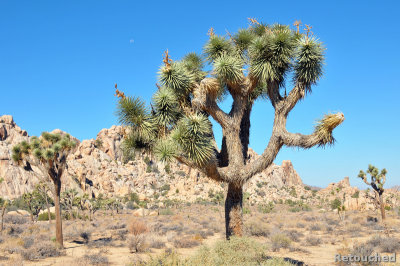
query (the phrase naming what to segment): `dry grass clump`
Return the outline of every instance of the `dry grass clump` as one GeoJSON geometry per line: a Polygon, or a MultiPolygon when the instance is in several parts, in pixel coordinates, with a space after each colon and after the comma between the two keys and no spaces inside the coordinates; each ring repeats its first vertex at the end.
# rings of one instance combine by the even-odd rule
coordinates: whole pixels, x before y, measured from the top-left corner
{"type": "Polygon", "coordinates": [[[41,243],[36,243],[28,249],[22,251],[21,253],[22,257],[26,260],[34,260],[41,259],[49,257],[56,257],[60,256],[64,254],[61,250],[57,249],[54,243],[50,242],[39,242],[41,243]]]}
{"type": "Polygon", "coordinates": [[[383,237],[376,235],[369,240],[366,244],[375,247],[380,250],[380,252],[394,253],[395,252],[400,250],[400,240],[396,238],[392,237],[383,237]]]}
{"type": "Polygon", "coordinates": [[[308,246],[318,246],[322,243],[322,239],[320,237],[314,236],[307,236],[305,240],[305,244],[308,246]]]}
{"type": "Polygon", "coordinates": [[[12,225],[14,226],[10,226],[7,230],[7,234],[12,237],[17,237],[23,233],[24,231],[22,227],[23,226],[12,225]]]}
{"type": "Polygon", "coordinates": [[[261,236],[265,237],[269,236],[270,232],[270,228],[265,224],[260,221],[258,222],[252,222],[247,226],[247,230],[250,235],[252,236],[256,236],[260,237],[261,236]]]}
{"type": "Polygon", "coordinates": [[[138,235],[146,233],[150,230],[149,229],[146,224],[142,221],[137,219],[133,219],[130,221],[129,228],[129,233],[133,235],[138,235]]]}
{"type": "Polygon", "coordinates": [[[99,253],[100,254],[88,254],[84,255],[82,259],[90,265],[109,265],[109,261],[107,257],[99,253]]]}
{"type": "Polygon", "coordinates": [[[289,248],[291,244],[291,241],[285,234],[281,233],[277,233],[273,235],[272,235],[270,239],[271,243],[271,249],[274,251],[278,251],[282,248],[289,248]]]}
{"type": "Polygon", "coordinates": [[[321,231],[322,229],[321,225],[316,223],[311,225],[310,224],[309,229],[311,231],[321,231]]]}
{"type": "Polygon", "coordinates": [[[285,233],[291,240],[291,241],[295,242],[299,242],[301,237],[305,236],[304,235],[304,234],[296,230],[287,230],[289,231],[285,231],[285,233]]]}
{"type": "Polygon", "coordinates": [[[29,220],[26,217],[18,215],[6,215],[4,218],[4,223],[9,224],[15,224],[13,225],[19,224],[19,225],[23,224],[28,223],[29,220]]]}
{"type": "Polygon", "coordinates": [[[296,224],[296,227],[299,228],[305,228],[306,225],[303,223],[300,222],[296,224]]]}
{"type": "Polygon", "coordinates": [[[147,238],[149,245],[150,248],[160,249],[165,248],[166,244],[165,239],[161,237],[153,234],[148,236],[147,237],[147,238]]]}
{"type": "Polygon", "coordinates": [[[191,237],[186,237],[182,238],[176,239],[173,241],[174,247],[179,248],[191,248],[197,246],[201,244],[201,239],[199,239],[195,237],[189,238],[191,237]]]}

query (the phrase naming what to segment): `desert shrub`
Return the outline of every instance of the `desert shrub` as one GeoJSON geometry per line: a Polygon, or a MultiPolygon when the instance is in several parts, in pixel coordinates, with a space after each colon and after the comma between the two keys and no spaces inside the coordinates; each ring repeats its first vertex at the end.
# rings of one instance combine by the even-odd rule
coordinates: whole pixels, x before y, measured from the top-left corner
{"type": "Polygon", "coordinates": [[[366,244],[368,244],[372,246],[377,247],[381,245],[381,244],[384,240],[384,238],[378,235],[374,235],[370,240],[368,240],[366,244]]]}
{"type": "Polygon", "coordinates": [[[137,219],[133,219],[130,221],[129,228],[129,233],[134,235],[138,235],[146,233],[150,230],[149,229],[146,224],[142,221],[137,219]]]}
{"type": "Polygon", "coordinates": [[[163,241],[163,239],[157,236],[153,235],[149,237],[148,238],[149,247],[152,248],[158,249],[165,248],[165,241],[163,241]]]}
{"type": "Polygon", "coordinates": [[[23,248],[27,249],[31,247],[34,243],[35,242],[35,238],[31,236],[29,236],[22,238],[23,244],[23,246],[22,244],[23,248]]]}
{"type": "Polygon", "coordinates": [[[116,234],[118,237],[118,239],[122,240],[126,240],[127,234],[128,234],[128,230],[126,229],[119,229],[121,230],[117,230],[116,234]]]}
{"type": "Polygon", "coordinates": [[[209,236],[213,236],[214,234],[214,232],[213,231],[209,229],[210,230],[203,230],[198,233],[202,236],[203,240],[204,239],[208,237],[209,236]]]}
{"type": "Polygon", "coordinates": [[[80,236],[86,244],[89,242],[91,235],[91,231],[85,230],[81,230],[79,234],[80,236]]]}
{"type": "Polygon", "coordinates": [[[128,237],[128,247],[131,253],[136,253],[143,252],[147,251],[148,247],[149,247],[147,242],[146,235],[142,234],[137,234],[139,235],[132,235],[128,237]]]}
{"type": "Polygon", "coordinates": [[[84,255],[83,259],[89,263],[91,265],[108,265],[109,263],[108,258],[106,256],[99,254],[88,254],[84,255]]]}
{"type": "Polygon", "coordinates": [[[4,222],[8,224],[12,224],[16,225],[19,224],[24,224],[28,222],[28,219],[26,217],[18,215],[6,215],[4,218],[4,222]]]}
{"type": "Polygon", "coordinates": [[[285,234],[289,237],[291,241],[295,242],[299,242],[301,236],[302,238],[304,235],[303,233],[299,232],[296,230],[287,230],[289,231],[285,231],[285,234]]]}
{"type": "Polygon", "coordinates": [[[298,222],[296,225],[297,228],[305,228],[305,224],[304,223],[298,222]]]}
{"type": "Polygon", "coordinates": [[[4,240],[0,235],[0,244],[4,242],[4,240]]]}
{"type": "Polygon", "coordinates": [[[175,248],[191,248],[200,245],[200,240],[198,239],[186,237],[184,238],[175,239],[173,243],[175,248]]]}
{"type": "Polygon", "coordinates": [[[269,228],[265,223],[259,222],[251,222],[247,227],[248,231],[251,236],[262,236],[266,237],[268,236],[270,232],[269,228]]]}
{"type": "Polygon", "coordinates": [[[361,229],[359,225],[357,224],[353,224],[349,226],[348,225],[347,231],[352,234],[355,235],[356,235],[361,232],[361,229]]]}
{"type": "Polygon", "coordinates": [[[174,214],[172,210],[168,208],[164,209],[160,209],[159,211],[159,215],[172,215],[174,214]]]}
{"type": "Polygon", "coordinates": [[[24,232],[24,231],[21,226],[17,226],[13,225],[15,226],[10,226],[8,229],[8,235],[13,236],[13,237],[18,236],[24,232]]]}
{"type": "MultiPolygon", "coordinates": [[[[354,246],[350,253],[351,254],[355,256],[359,256],[361,258],[369,256],[374,255],[374,248],[372,245],[365,243],[363,244],[358,244],[354,245],[354,246]]],[[[379,265],[379,262],[367,261],[369,262],[360,262],[356,264],[358,265],[379,265]]]]}
{"type": "Polygon", "coordinates": [[[273,211],[274,207],[274,206],[273,202],[270,202],[266,204],[262,204],[258,206],[258,210],[262,213],[271,213],[273,211]]]}
{"type": "Polygon", "coordinates": [[[305,240],[305,244],[309,246],[319,246],[322,242],[321,238],[316,236],[307,236],[305,240]]]}
{"type": "Polygon", "coordinates": [[[307,216],[309,215],[305,216],[304,215],[303,219],[308,222],[313,222],[317,219],[313,216],[307,216]]]}
{"type": "Polygon", "coordinates": [[[185,177],[186,175],[186,173],[184,171],[180,170],[176,172],[176,174],[182,177],[185,177]]]}
{"type": "Polygon", "coordinates": [[[315,223],[315,224],[310,225],[309,228],[310,231],[320,231],[322,229],[320,225],[320,224],[315,223]]]}
{"type": "Polygon", "coordinates": [[[119,223],[115,224],[112,224],[108,226],[107,225],[107,229],[113,230],[122,229],[126,228],[126,224],[124,223],[119,223]]]}
{"type": "Polygon", "coordinates": [[[28,249],[21,252],[22,257],[26,260],[34,260],[41,259],[49,257],[57,257],[63,255],[63,251],[62,253],[61,250],[57,249],[54,243],[48,242],[39,242],[28,249]]]}
{"type": "Polygon", "coordinates": [[[259,265],[264,259],[266,252],[265,247],[259,243],[251,239],[244,237],[241,238],[237,237],[231,237],[230,241],[223,240],[218,242],[211,248],[204,246],[191,258],[190,257],[188,265],[259,265]]]}
{"type": "Polygon", "coordinates": [[[393,237],[387,237],[383,239],[379,246],[381,252],[389,253],[393,253],[396,252],[400,250],[400,240],[393,237]]]}
{"type": "MultiPolygon", "coordinates": [[[[38,215],[38,221],[48,221],[48,212],[46,212],[48,211],[44,212],[38,215]]],[[[54,220],[55,220],[55,214],[51,212],[50,213],[51,219],[54,220]]]]}
{"type": "Polygon", "coordinates": [[[271,242],[271,249],[274,251],[279,251],[281,247],[282,248],[287,248],[290,246],[291,242],[291,241],[285,234],[281,233],[277,233],[273,235],[270,240],[271,242]]]}

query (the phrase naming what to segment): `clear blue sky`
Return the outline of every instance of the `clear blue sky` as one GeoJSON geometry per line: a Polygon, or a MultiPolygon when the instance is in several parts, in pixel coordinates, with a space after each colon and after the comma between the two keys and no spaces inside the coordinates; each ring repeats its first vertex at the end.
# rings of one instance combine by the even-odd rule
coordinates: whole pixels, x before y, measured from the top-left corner
{"type": "MultiPolygon", "coordinates": [[[[100,130],[116,124],[115,109],[114,82],[127,94],[140,96],[148,101],[155,90],[156,74],[161,63],[163,51],[168,48],[173,59],[179,59],[186,53],[193,51],[200,52],[208,37],[205,33],[213,26],[218,34],[224,34],[226,29],[233,32],[242,27],[248,27],[247,17],[252,17],[267,23],[291,24],[298,19],[313,26],[313,31],[327,46],[325,74],[319,85],[313,88],[313,93],[297,106],[289,117],[288,129],[295,132],[311,133],[316,119],[330,111],[343,111],[347,120],[334,132],[337,142],[334,147],[316,148],[307,151],[283,148],[276,160],[277,165],[287,159],[291,160],[305,183],[313,185],[323,186],[349,175],[352,185],[363,186],[356,177],[360,169],[366,169],[369,162],[388,169],[388,187],[400,183],[399,138],[400,92],[399,77],[400,72],[399,61],[400,25],[398,20],[400,5],[398,1],[206,1],[70,1],[35,1],[1,0],[0,5],[0,115],[11,114],[19,125],[33,136],[58,127],[81,139],[95,138],[100,130]]],[[[271,131],[273,113],[270,103],[258,101],[253,111],[250,146],[259,153],[263,151],[271,131]]]]}

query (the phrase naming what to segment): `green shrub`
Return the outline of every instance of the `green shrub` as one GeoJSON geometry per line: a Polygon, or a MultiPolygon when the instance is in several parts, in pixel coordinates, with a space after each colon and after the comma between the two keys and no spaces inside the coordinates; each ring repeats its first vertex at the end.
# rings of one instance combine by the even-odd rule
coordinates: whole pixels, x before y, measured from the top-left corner
{"type": "MultiPolygon", "coordinates": [[[[48,212],[46,211],[38,215],[38,221],[48,221],[48,212]]],[[[52,220],[55,220],[55,213],[52,213],[51,211],[50,215],[52,220]]]]}
{"type": "Polygon", "coordinates": [[[297,193],[295,188],[293,187],[291,187],[291,189],[289,193],[289,195],[296,198],[297,197],[297,193]]]}
{"type": "Polygon", "coordinates": [[[172,210],[168,208],[164,209],[160,209],[159,211],[159,215],[172,215],[174,214],[172,210]]]}
{"type": "Polygon", "coordinates": [[[192,256],[186,259],[181,258],[175,251],[167,251],[158,256],[152,257],[151,255],[149,261],[141,261],[134,265],[142,265],[157,266],[161,265],[176,266],[180,266],[185,265],[189,266],[206,265],[213,265],[217,266],[228,265],[251,265],[274,266],[289,266],[293,265],[280,258],[268,258],[266,247],[254,240],[244,237],[240,238],[236,237],[232,237],[229,241],[224,240],[218,241],[213,247],[203,246],[192,256]]]}
{"type": "Polygon", "coordinates": [[[258,206],[258,210],[262,213],[271,213],[273,211],[274,207],[274,206],[273,202],[270,202],[266,204],[262,204],[258,206]]]}
{"type": "Polygon", "coordinates": [[[331,201],[331,204],[330,205],[332,210],[335,210],[340,208],[341,206],[341,202],[337,197],[335,200],[331,201]]]}
{"type": "Polygon", "coordinates": [[[359,198],[359,191],[356,191],[352,196],[352,198],[359,198]]]}

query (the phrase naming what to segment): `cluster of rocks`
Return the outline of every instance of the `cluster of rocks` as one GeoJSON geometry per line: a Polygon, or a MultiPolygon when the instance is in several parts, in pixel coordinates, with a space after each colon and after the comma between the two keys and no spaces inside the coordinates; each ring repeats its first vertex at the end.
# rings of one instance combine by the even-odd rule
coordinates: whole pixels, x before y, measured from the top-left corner
{"type": "MultiPolygon", "coordinates": [[[[80,193],[86,193],[92,197],[97,197],[101,194],[106,197],[123,197],[132,192],[137,193],[141,200],[151,201],[156,199],[161,202],[166,199],[193,202],[202,199],[209,199],[210,195],[225,192],[226,186],[221,183],[217,183],[209,179],[197,170],[178,163],[169,164],[169,170],[161,163],[156,161],[144,154],[137,154],[134,160],[124,163],[121,146],[125,129],[119,125],[99,131],[96,139],[84,140],[78,144],[75,152],[68,157],[68,168],[63,177],[63,188],[74,188],[80,193]]],[[[251,179],[245,186],[245,190],[250,195],[249,200],[251,204],[257,204],[288,199],[295,200],[301,199],[317,204],[322,199],[328,200],[345,195],[345,206],[349,209],[360,209],[368,207],[368,199],[363,197],[361,192],[359,198],[350,197],[359,189],[350,186],[348,178],[338,183],[330,184],[327,188],[320,191],[313,191],[306,188],[290,161],[283,161],[281,166],[274,164],[251,179]]],[[[37,173],[35,167],[27,170],[15,164],[11,159],[11,150],[14,145],[24,140],[29,140],[28,133],[18,127],[11,116],[0,116],[0,177],[3,181],[0,185],[0,197],[12,199],[32,190],[41,177],[37,173]]],[[[255,160],[259,155],[249,148],[249,160],[255,160]]],[[[64,133],[60,130],[56,130],[52,133],[64,133]]]]}

